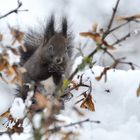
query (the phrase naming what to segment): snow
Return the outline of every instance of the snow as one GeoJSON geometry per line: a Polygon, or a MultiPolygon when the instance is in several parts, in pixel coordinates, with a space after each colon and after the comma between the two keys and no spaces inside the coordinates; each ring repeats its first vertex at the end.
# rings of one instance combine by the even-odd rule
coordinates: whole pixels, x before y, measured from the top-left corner
{"type": "MultiPolygon", "coordinates": [[[[8,111],[10,108],[14,100],[16,92],[15,87],[14,85],[5,83],[5,82],[0,81],[0,115],[1,115],[8,111]]],[[[0,116],[0,132],[2,132],[6,130],[6,126],[5,128],[6,124],[5,123],[7,122],[7,118],[6,117],[2,117],[2,119],[0,116]],[[2,125],[5,124],[5,126],[2,125]]]]}
{"type": "Polygon", "coordinates": [[[24,118],[24,117],[26,113],[26,106],[22,99],[20,98],[15,98],[15,100],[14,100],[10,109],[10,114],[11,114],[13,118],[17,119],[21,119],[24,118]]]}
{"type": "Polygon", "coordinates": [[[8,111],[8,110],[13,102],[14,100],[16,91],[14,86],[9,84],[3,83],[5,82],[0,81],[0,107],[1,105],[0,110],[0,115],[1,115],[7,111],[8,111]]]}
{"type": "MultiPolygon", "coordinates": [[[[70,101],[66,102],[64,111],[62,110],[60,115],[58,115],[58,118],[66,120],[67,124],[88,118],[92,120],[98,120],[102,122],[99,124],[90,123],[86,123],[82,124],[82,127],[78,125],[68,128],[76,132],[80,132],[78,139],[83,140],[87,139],[90,140],[94,139],[95,140],[116,140],[120,139],[121,140],[125,139],[130,140],[140,140],[140,114],[139,110],[140,102],[140,97],[136,97],[136,91],[140,82],[140,70],[130,70],[126,71],[122,70],[109,70],[107,73],[107,82],[104,81],[104,77],[99,81],[95,81],[95,77],[99,75],[103,69],[103,67],[95,66],[93,68],[94,74],[89,70],[85,70],[84,78],[90,77],[92,81],[93,86],[92,95],[94,100],[95,108],[95,112],[91,112],[85,109],[79,108],[79,104],[75,105],[74,103],[78,100],[78,95],[80,94],[80,90],[73,93],[74,97],[70,101]],[[82,116],[84,117],[78,116],[76,112],[71,107],[75,106],[86,115],[82,116]],[[111,92],[106,92],[107,89],[111,92]]],[[[4,83],[0,83],[0,93],[5,93],[0,95],[2,100],[1,101],[1,113],[3,113],[12,105],[10,112],[16,116],[12,116],[16,118],[21,118],[25,115],[23,111],[25,107],[20,98],[16,98],[13,104],[12,103],[15,97],[13,88],[9,87],[4,83]]],[[[22,140],[26,140],[30,134],[27,130],[27,134],[18,135],[14,135],[13,138],[19,139],[23,136],[22,140]]],[[[0,137],[1,140],[5,139],[5,135],[1,136],[0,137]]],[[[40,120],[38,115],[34,120],[40,120]]],[[[40,125],[37,123],[36,121],[37,125],[40,125]]],[[[58,139],[55,137],[56,140],[58,139]]],[[[3,129],[5,128],[0,128],[3,129]]]]}
{"type": "MultiPolygon", "coordinates": [[[[104,81],[104,77],[101,81],[96,81],[94,77],[99,75],[103,68],[97,66],[93,68],[95,75],[91,74],[92,73],[88,70],[84,73],[85,78],[87,76],[91,78],[92,79],[93,87],[92,95],[95,101],[95,112],[91,112],[86,110],[83,110],[84,115],[85,114],[84,118],[89,118],[92,120],[100,120],[102,124],[83,124],[83,128],[81,130],[81,134],[79,138],[81,140],[86,140],[84,139],[93,140],[91,139],[98,140],[116,140],[120,139],[121,140],[125,139],[129,140],[139,140],[140,138],[140,114],[139,110],[140,102],[140,98],[136,96],[136,91],[140,82],[140,71],[138,70],[133,71],[133,70],[126,71],[120,70],[112,70],[108,71],[107,76],[107,80],[106,84],[104,81]],[[111,92],[109,93],[108,93],[104,90],[108,90],[111,92]]],[[[71,118],[72,118],[72,122],[78,121],[81,117],[77,118],[74,113],[69,113],[71,112],[69,109],[72,104],[73,106],[73,103],[68,102],[65,107],[66,108],[63,113],[71,118]]],[[[79,95],[75,92],[74,96],[78,96],[79,95]]],[[[80,127],[77,127],[77,131],[78,131],[80,127]]]]}

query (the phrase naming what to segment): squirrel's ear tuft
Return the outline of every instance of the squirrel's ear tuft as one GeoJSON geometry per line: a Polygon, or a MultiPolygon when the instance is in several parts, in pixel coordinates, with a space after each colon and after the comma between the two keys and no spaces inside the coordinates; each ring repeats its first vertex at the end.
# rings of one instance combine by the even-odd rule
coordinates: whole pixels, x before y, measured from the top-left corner
{"type": "Polygon", "coordinates": [[[64,36],[67,37],[67,31],[68,25],[66,17],[64,17],[62,21],[62,31],[61,31],[64,36]]]}
{"type": "Polygon", "coordinates": [[[54,19],[54,15],[51,15],[50,19],[49,19],[45,28],[45,32],[44,37],[45,41],[47,39],[48,40],[55,34],[54,23],[55,23],[54,19]]]}

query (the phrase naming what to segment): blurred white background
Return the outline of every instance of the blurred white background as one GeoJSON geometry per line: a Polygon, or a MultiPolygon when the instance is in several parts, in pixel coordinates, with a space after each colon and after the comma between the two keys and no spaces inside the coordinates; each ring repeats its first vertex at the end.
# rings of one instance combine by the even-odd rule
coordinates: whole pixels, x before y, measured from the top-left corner
{"type": "MultiPolygon", "coordinates": [[[[7,24],[18,27],[22,30],[26,30],[31,26],[34,28],[48,17],[54,12],[57,18],[58,19],[62,18],[61,17],[66,15],[68,17],[70,25],[71,25],[71,29],[74,34],[75,42],[76,40],[75,47],[77,47],[81,41],[84,45],[84,43],[87,39],[84,38],[79,36],[79,32],[88,31],[92,28],[92,25],[96,23],[102,28],[102,27],[106,27],[108,23],[112,13],[112,9],[114,6],[116,2],[116,0],[105,0],[107,1],[101,0],[57,0],[21,0],[23,4],[24,5],[20,8],[23,9],[27,9],[30,11],[26,12],[21,12],[18,14],[13,14],[5,18],[0,20],[0,32],[6,32],[7,30],[6,31],[7,24]]],[[[113,53],[118,57],[128,56],[127,57],[127,61],[131,61],[136,64],[140,65],[140,45],[139,47],[140,41],[140,35],[136,35],[121,43],[121,46],[113,53]]],[[[136,1],[128,0],[121,0],[118,10],[116,17],[117,16],[129,16],[140,13],[140,7],[139,9],[140,1],[140,0],[134,0],[136,1]]],[[[16,8],[17,6],[17,0],[0,0],[0,15],[2,15],[16,8]]],[[[140,28],[140,24],[138,23],[139,24],[130,23],[120,31],[120,30],[114,34],[119,37],[120,37],[128,33],[128,31],[139,30],[140,28]]],[[[88,47],[85,50],[86,53],[89,53],[95,44],[89,39],[88,47]]],[[[97,64],[102,65],[106,65],[110,63],[110,60],[107,58],[97,64]]],[[[99,59],[100,55],[96,58],[94,59],[99,59]]],[[[119,68],[126,68],[123,66],[119,68]]]]}

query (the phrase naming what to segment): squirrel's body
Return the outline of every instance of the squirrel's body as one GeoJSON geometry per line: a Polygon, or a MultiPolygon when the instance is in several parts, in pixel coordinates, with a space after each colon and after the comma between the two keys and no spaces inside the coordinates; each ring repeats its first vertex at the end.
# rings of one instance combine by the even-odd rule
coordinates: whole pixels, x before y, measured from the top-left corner
{"type": "MultiPolygon", "coordinates": [[[[31,83],[31,81],[37,82],[38,83],[42,81],[47,79],[52,76],[54,82],[57,87],[62,80],[62,76],[66,73],[72,53],[71,37],[67,30],[67,22],[66,18],[63,19],[62,24],[61,30],[58,32],[55,31],[54,26],[54,17],[52,16],[44,29],[43,33],[38,33],[34,31],[29,31],[26,36],[25,39],[25,44],[24,44],[27,50],[25,53],[23,50],[20,50],[21,54],[21,63],[26,70],[26,71],[22,76],[23,85],[24,84],[31,83]]],[[[26,92],[27,87],[24,86],[20,88],[23,95],[23,96],[27,96],[25,92],[26,92]]]]}

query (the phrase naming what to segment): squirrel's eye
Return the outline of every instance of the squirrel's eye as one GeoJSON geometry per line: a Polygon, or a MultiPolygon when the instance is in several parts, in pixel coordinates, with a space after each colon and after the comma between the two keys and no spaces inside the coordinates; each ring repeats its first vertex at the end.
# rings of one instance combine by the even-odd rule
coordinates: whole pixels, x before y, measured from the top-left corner
{"type": "Polygon", "coordinates": [[[54,46],[53,45],[49,45],[48,47],[48,51],[50,52],[54,52],[53,51],[54,46]]]}

